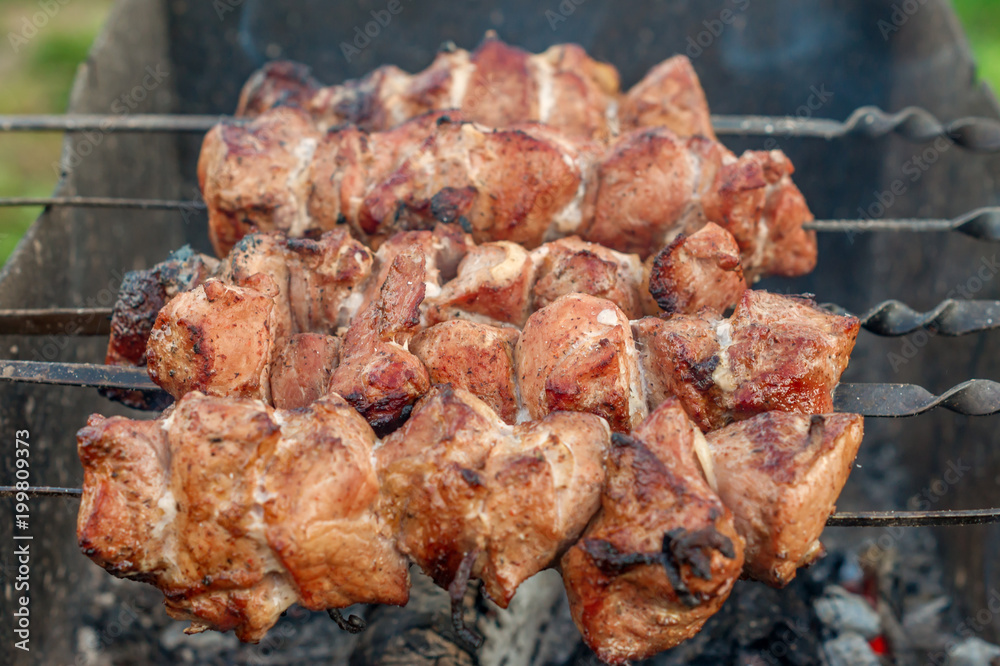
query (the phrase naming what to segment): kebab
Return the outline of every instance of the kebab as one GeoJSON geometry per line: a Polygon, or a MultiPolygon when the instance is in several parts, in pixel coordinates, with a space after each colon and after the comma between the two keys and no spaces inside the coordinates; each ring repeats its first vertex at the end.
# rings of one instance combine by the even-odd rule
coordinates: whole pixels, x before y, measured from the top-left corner
{"type": "MultiPolygon", "coordinates": [[[[529,253],[511,242],[476,244],[455,225],[438,225],[431,231],[400,232],[389,239],[374,254],[339,228],[316,239],[289,239],[276,232],[246,236],[222,263],[184,248],[151,269],[127,273],[114,308],[106,364],[146,366],[146,345],[158,313],[170,299],[215,277],[225,284],[247,287],[256,273],[266,274],[277,286],[275,337],[281,341],[306,332],[328,335],[344,331],[353,317],[374,299],[385,280],[393,259],[408,248],[416,248],[424,257],[428,295],[421,304],[422,325],[462,318],[500,326],[507,324],[523,326],[531,312],[568,293],[581,292],[613,300],[631,320],[662,311],[649,293],[653,290],[667,313],[694,312],[709,306],[719,313],[736,303],[746,286],[732,236],[711,222],[691,236],[683,236],[648,261],[570,237],[546,243],[529,253]]],[[[149,404],[142,394],[113,390],[105,393],[134,407],[165,407],[149,404]]],[[[307,338],[309,348],[320,354],[319,338],[307,338]]]]}
{"type": "Polygon", "coordinates": [[[692,636],[724,601],[740,573],[806,563],[818,555],[815,507],[827,508],[846,480],[862,434],[860,416],[763,415],[702,436],[675,399],[663,403],[629,435],[613,434],[600,416],[555,412],[535,421],[511,427],[470,392],[438,385],[419,401],[405,427],[381,441],[347,401],[332,393],[301,410],[275,410],[258,401],[190,393],[155,422],[93,416],[77,438],[85,475],[77,538],[85,554],[114,575],[149,582],[163,591],[169,615],[192,622],[187,633],[235,630],[241,640],[258,641],[292,602],[314,610],[339,609],[354,603],[406,604],[409,586],[407,565],[411,560],[451,593],[458,635],[475,640],[460,618],[462,594],[470,578],[479,578],[487,595],[505,608],[521,581],[559,562],[575,620],[589,646],[611,664],[643,658],[692,636]],[[763,475],[771,480],[763,490],[740,494],[741,480],[755,482],[763,475]],[[776,513],[751,506],[763,493],[784,509],[776,513]],[[716,465],[716,458],[735,462],[726,451],[739,439],[741,463],[716,465]],[[713,489],[725,489],[726,503],[713,489]]]}
{"type": "Polygon", "coordinates": [[[541,54],[532,54],[499,40],[492,30],[473,53],[449,46],[438,53],[432,65],[413,76],[393,66],[381,66],[360,80],[350,80],[335,86],[323,87],[304,65],[286,61],[270,62],[251,76],[241,92],[237,115],[252,118],[280,105],[294,105],[306,110],[314,123],[322,130],[349,123],[368,131],[384,131],[425,112],[447,108],[459,109],[470,120],[496,128],[532,121],[542,122],[573,136],[601,139],[640,127],[664,126],[681,136],[714,136],[705,95],[689,59],[682,55],[674,56],[655,67],[625,94],[620,93],[618,71],[611,65],[591,59],[579,45],[571,44],[554,45],[541,54]]]}
{"type": "MultiPolygon", "coordinates": [[[[379,432],[388,432],[405,420],[410,408],[432,383],[447,381],[478,393],[510,421],[542,418],[548,412],[563,410],[595,413],[605,418],[616,432],[629,432],[666,398],[676,395],[701,428],[707,431],[767,410],[819,413],[832,411],[832,392],[846,366],[858,331],[858,320],[821,311],[811,301],[746,289],[728,320],[710,311],[662,319],[649,317],[631,321],[611,300],[570,292],[532,314],[519,334],[470,318],[459,335],[450,321],[427,327],[420,309],[428,288],[426,256],[415,243],[394,257],[376,298],[354,317],[343,338],[339,364],[332,370],[306,358],[294,371],[297,377],[320,376],[304,383],[317,387],[329,376],[329,390],[339,393],[359,410],[379,432]]],[[[272,399],[267,376],[276,350],[284,343],[276,331],[273,281],[266,275],[256,272],[245,286],[228,286],[214,280],[176,297],[160,312],[148,343],[147,358],[151,378],[177,399],[192,390],[217,395],[272,399]],[[272,292],[261,292],[259,282],[272,292]]],[[[502,290],[485,289],[495,310],[516,311],[503,305],[502,290]]],[[[502,284],[520,284],[507,269],[490,273],[502,284]]]]}
{"type": "Polygon", "coordinates": [[[816,259],[816,234],[801,227],[813,217],[791,179],[792,163],[779,151],[748,151],[738,158],[719,143],[702,137],[681,139],[665,128],[643,128],[621,136],[608,145],[572,139],[538,124],[497,130],[462,120],[455,111],[435,111],[384,132],[365,133],[351,126],[320,134],[300,108],[280,107],[242,126],[222,123],[206,134],[199,162],[199,182],[209,210],[209,232],[217,253],[223,257],[241,237],[255,230],[281,230],[294,237],[315,235],[345,223],[356,237],[374,248],[397,231],[432,227],[439,222],[461,223],[477,242],[511,240],[531,250],[545,241],[571,235],[646,259],[681,233],[692,233],[712,221],[733,234],[740,248],[743,269],[751,280],[764,274],[801,275],[813,269],[816,259]]]}

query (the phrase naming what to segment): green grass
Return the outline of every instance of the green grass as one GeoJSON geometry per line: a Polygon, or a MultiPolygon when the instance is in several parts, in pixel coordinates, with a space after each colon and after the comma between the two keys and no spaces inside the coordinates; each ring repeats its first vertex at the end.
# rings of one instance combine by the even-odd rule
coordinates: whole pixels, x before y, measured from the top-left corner
{"type": "MultiPolygon", "coordinates": [[[[16,53],[8,35],[21,33],[25,19],[40,11],[38,3],[21,0],[0,1],[0,92],[0,114],[60,113],[65,111],[72,82],[78,64],[83,61],[111,6],[111,0],[89,0],[58,5],[60,10],[24,44],[19,43],[16,53]]],[[[58,177],[53,164],[58,162],[62,141],[61,135],[53,133],[40,134],[0,133],[0,196],[48,196],[54,188],[58,177]]],[[[0,264],[4,263],[23,234],[42,210],[38,208],[2,208],[0,212],[0,264]]]]}
{"type": "MultiPolygon", "coordinates": [[[[60,113],[65,111],[71,84],[78,63],[84,59],[112,4],[111,0],[75,0],[66,4],[15,54],[7,35],[20,32],[24,17],[30,17],[40,9],[36,2],[23,0],[0,0],[0,98],[0,114],[41,113],[60,113]]],[[[9,134],[0,134],[0,196],[45,196],[51,193],[56,183],[57,176],[52,164],[58,162],[62,137],[57,134],[9,134]]],[[[966,29],[978,62],[980,76],[1000,92],[1000,0],[953,0],[966,29]]],[[[20,238],[40,212],[37,208],[0,208],[0,265],[4,263],[20,238]]]]}
{"type": "Polygon", "coordinates": [[[995,0],[953,0],[954,5],[963,23],[973,48],[979,67],[979,77],[991,84],[995,91],[1000,91],[1000,3],[995,0]]]}

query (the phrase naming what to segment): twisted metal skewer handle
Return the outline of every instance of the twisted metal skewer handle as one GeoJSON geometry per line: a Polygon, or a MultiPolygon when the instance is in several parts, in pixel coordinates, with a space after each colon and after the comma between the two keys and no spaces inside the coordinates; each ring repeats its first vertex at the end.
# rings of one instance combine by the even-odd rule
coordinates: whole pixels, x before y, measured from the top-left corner
{"type": "Polygon", "coordinates": [[[1000,206],[978,208],[956,218],[948,219],[923,219],[919,218],[901,219],[854,219],[814,220],[803,225],[804,228],[823,232],[863,232],[882,231],[905,232],[933,232],[956,231],[977,239],[996,242],[1000,240],[1000,206]]]}
{"type": "Polygon", "coordinates": [[[938,396],[919,386],[910,384],[844,383],[838,385],[834,393],[835,411],[875,417],[906,417],[921,414],[937,407],[942,407],[960,414],[974,416],[984,416],[1000,412],[1000,383],[988,380],[974,379],[955,386],[938,396]]]}
{"type": "Polygon", "coordinates": [[[907,107],[895,113],[889,113],[875,106],[857,108],[844,122],[828,119],[807,119],[787,117],[712,115],[714,130],[720,135],[760,135],[821,138],[829,140],[850,136],[877,138],[893,133],[914,142],[927,142],[942,137],[963,148],[977,152],[1000,152],[1000,121],[983,117],[965,117],[944,124],[927,110],[917,107],[907,107]]]}
{"type": "MultiPolygon", "coordinates": [[[[877,305],[862,315],[856,315],[864,329],[881,336],[902,336],[920,329],[927,329],[935,334],[947,336],[959,336],[992,329],[1000,328],[1000,301],[946,299],[930,311],[920,312],[897,300],[887,300],[877,305]]],[[[852,315],[846,309],[834,304],[823,304],[822,308],[839,315],[852,315]]]]}
{"type": "Polygon", "coordinates": [[[992,119],[967,117],[947,123],[943,123],[927,110],[917,107],[907,107],[895,113],[888,113],[875,106],[868,106],[857,109],[844,123],[844,135],[860,135],[872,138],[877,138],[892,133],[915,142],[927,142],[939,137],[945,137],[960,147],[979,152],[1000,152],[1000,122],[992,119]]]}

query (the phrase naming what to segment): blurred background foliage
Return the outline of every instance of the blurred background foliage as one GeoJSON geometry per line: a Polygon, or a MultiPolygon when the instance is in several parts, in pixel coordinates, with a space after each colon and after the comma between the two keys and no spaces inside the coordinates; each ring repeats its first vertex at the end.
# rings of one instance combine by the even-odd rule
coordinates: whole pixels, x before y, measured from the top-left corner
{"type": "MultiPolygon", "coordinates": [[[[89,47],[107,16],[113,0],[54,0],[48,6],[58,4],[59,9],[35,35],[24,44],[18,43],[16,52],[9,35],[21,33],[25,19],[41,9],[37,1],[15,0],[0,0],[0,34],[3,38],[0,47],[0,114],[59,113],[65,110],[73,77],[78,63],[85,59],[89,47]]],[[[0,196],[46,196],[52,192],[58,176],[57,164],[62,140],[59,134],[13,134],[0,134],[0,196]]],[[[981,77],[991,83],[995,90],[1000,90],[1000,0],[952,0],[966,28],[979,64],[981,77]]],[[[0,266],[4,263],[23,233],[40,212],[38,208],[0,208],[0,266]]]]}

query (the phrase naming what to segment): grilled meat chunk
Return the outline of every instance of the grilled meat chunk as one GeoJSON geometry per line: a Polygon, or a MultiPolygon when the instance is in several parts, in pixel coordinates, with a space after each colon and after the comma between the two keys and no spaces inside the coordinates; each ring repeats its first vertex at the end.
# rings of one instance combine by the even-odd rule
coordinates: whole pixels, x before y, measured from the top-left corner
{"type": "Polygon", "coordinates": [[[439,294],[428,300],[427,320],[431,325],[457,318],[464,318],[485,323],[523,325],[531,311],[531,288],[535,278],[534,264],[531,255],[521,246],[511,242],[501,241],[479,245],[471,249],[458,266],[456,278],[444,284],[439,294]]]}
{"type": "Polygon", "coordinates": [[[314,610],[345,607],[357,603],[406,604],[409,594],[408,562],[394,546],[394,535],[379,513],[380,491],[373,459],[376,436],[362,417],[341,397],[331,393],[302,410],[280,414],[281,438],[268,459],[262,479],[264,518],[267,525],[267,540],[296,586],[301,606],[314,610]]]}
{"type": "Polygon", "coordinates": [[[610,444],[610,431],[605,421],[593,415],[555,412],[538,421],[523,424],[514,428],[514,437],[502,439],[487,460],[484,475],[491,487],[485,510],[490,519],[490,539],[481,576],[488,596],[505,608],[520,584],[532,575],[554,564],[566,549],[576,541],[599,508],[601,491],[605,481],[604,459],[610,444]]]}
{"type": "Polygon", "coordinates": [[[275,346],[274,332],[277,326],[274,298],[279,291],[267,275],[257,274],[251,282],[255,288],[229,286],[213,278],[192,291],[182,293],[169,302],[159,313],[148,342],[147,359],[150,378],[176,399],[193,390],[220,396],[249,397],[270,401],[269,373],[275,346]]]}
{"type": "Polygon", "coordinates": [[[585,640],[601,659],[614,665],[649,657],[692,637],[727,598],[743,566],[743,541],[735,529],[733,516],[706,481],[696,450],[701,434],[675,399],[666,401],[629,435],[615,434],[608,462],[608,481],[602,495],[601,509],[578,542],[562,558],[561,567],[573,618],[585,640]]]}
{"type": "Polygon", "coordinates": [[[745,290],[731,318],[720,319],[710,313],[694,316],[676,315],[667,320],[645,318],[632,324],[645,372],[647,401],[651,409],[669,395],[677,396],[697,425],[707,431],[772,410],[808,414],[833,412],[832,393],[848,362],[860,326],[857,318],[829,314],[807,298],[780,295],[758,290],[745,290]]]}
{"type": "Polygon", "coordinates": [[[675,55],[652,68],[621,100],[618,112],[619,121],[623,130],[645,127],[664,126],[681,137],[700,136],[715,139],[715,134],[712,125],[705,94],[689,59],[682,55],[675,55]]]}
{"type": "Polygon", "coordinates": [[[305,410],[278,413],[255,400],[217,398],[191,392],[165,417],[153,422],[94,416],[77,437],[86,480],[77,527],[80,546],[92,560],[114,574],[151,583],[165,593],[168,615],[192,621],[188,633],[235,630],[239,639],[256,643],[294,601],[314,610],[360,603],[405,603],[408,595],[408,569],[377,513],[378,488],[371,459],[375,436],[361,417],[338,396],[326,396],[305,410]]]}
{"type": "Polygon", "coordinates": [[[415,116],[437,109],[457,108],[474,121],[499,128],[529,121],[545,122],[571,135],[604,139],[622,129],[663,125],[683,136],[713,136],[707,102],[689,59],[678,55],[655,67],[625,95],[619,92],[619,75],[613,66],[593,60],[576,44],[558,44],[537,55],[509,46],[490,34],[472,54],[460,48],[441,52],[428,68],[412,76],[393,66],[380,67],[362,79],[347,81],[337,86],[323,87],[304,65],[288,62],[271,62],[250,77],[241,94],[237,115],[255,116],[284,103],[304,108],[321,129],[352,122],[366,130],[385,130],[415,116]]]}
{"type": "Polygon", "coordinates": [[[204,144],[198,165],[198,176],[203,194],[210,191],[219,204],[210,213],[209,236],[218,256],[224,257],[242,237],[257,230],[281,229],[296,238],[311,229],[305,192],[312,187],[309,167],[322,137],[302,112],[290,107],[281,107],[255,121],[254,129],[250,133],[234,125],[220,125],[212,130],[213,138],[204,144]],[[241,200],[251,205],[239,206],[241,200]],[[251,199],[245,200],[250,191],[251,199]]]}
{"type": "Polygon", "coordinates": [[[513,424],[517,417],[518,407],[516,379],[513,360],[514,350],[519,334],[515,328],[502,328],[464,320],[453,320],[429,327],[415,336],[409,344],[409,349],[427,368],[431,384],[448,384],[468,391],[487,404],[508,424],[513,424]]]}
{"type": "MultiPolygon", "coordinates": [[[[189,246],[185,246],[170,255],[166,260],[146,270],[131,271],[125,274],[112,312],[111,329],[105,363],[109,365],[146,366],[146,343],[160,309],[177,294],[197,287],[217,270],[218,260],[192,251],[189,246]]],[[[149,398],[141,392],[118,389],[101,389],[102,395],[119,401],[131,407],[142,409],[160,409],[166,405],[149,403],[149,398]]]]}
{"type": "Polygon", "coordinates": [[[682,140],[664,127],[634,131],[619,138],[599,163],[595,185],[598,189],[593,216],[579,228],[582,238],[622,251],[638,253],[644,257],[661,247],[678,232],[694,233],[707,222],[715,222],[733,235],[739,245],[744,270],[751,279],[770,274],[794,276],[810,272],[816,263],[816,234],[801,227],[812,218],[802,196],[789,177],[794,170],[789,160],[779,151],[748,151],[738,158],[721,144],[701,137],[682,140]]]}
{"type": "Polygon", "coordinates": [[[173,515],[160,523],[169,541],[163,554],[169,563],[157,582],[166,595],[167,612],[174,618],[192,621],[191,631],[235,629],[241,640],[257,641],[297,597],[266,541],[261,510],[255,495],[268,450],[276,445],[281,432],[270,410],[255,400],[231,401],[192,393],[178,403],[168,421],[161,423],[166,433],[171,458],[166,473],[169,492],[160,503],[173,506],[173,515]]]}
{"type": "Polygon", "coordinates": [[[477,242],[512,241],[532,250],[543,242],[571,235],[645,258],[682,232],[692,233],[712,221],[736,237],[744,270],[751,279],[766,274],[798,275],[813,269],[816,257],[815,233],[801,228],[812,217],[790,177],[792,165],[779,151],[745,153],[738,159],[721,144],[705,138],[680,139],[664,127],[626,133],[607,146],[570,138],[546,126],[530,125],[495,130],[462,120],[456,113],[439,111],[410,121],[390,131],[366,134],[350,126],[326,133],[315,146],[315,135],[307,132],[296,139],[292,128],[308,122],[302,110],[280,107],[243,126],[224,124],[207,133],[199,163],[199,175],[217,253],[226,254],[236,240],[253,229],[286,231],[291,237],[317,233],[346,222],[358,238],[376,246],[397,231],[430,228],[440,222],[459,222],[477,242]]]}
{"type": "Polygon", "coordinates": [[[78,452],[84,472],[84,492],[78,514],[77,535],[80,549],[96,563],[117,576],[155,582],[158,571],[165,567],[164,533],[162,526],[173,517],[175,509],[174,503],[161,501],[167,492],[167,481],[164,476],[170,457],[166,434],[159,421],[137,421],[118,416],[107,418],[94,414],[77,434],[78,452]]]}
{"type": "Polygon", "coordinates": [[[414,402],[427,391],[430,385],[427,370],[417,357],[407,351],[406,345],[420,325],[420,306],[426,290],[425,256],[415,250],[400,253],[393,261],[377,300],[372,303],[352,322],[343,339],[340,364],[331,376],[328,390],[339,394],[360,412],[379,434],[395,428],[407,417],[414,402]]]}
{"type": "Polygon", "coordinates": [[[341,341],[338,337],[314,333],[303,333],[291,336],[279,347],[271,366],[270,377],[270,392],[272,403],[276,408],[287,410],[305,408],[326,394],[332,372],[338,366],[341,341]]]}
{"type": "Polygon", "coordinates": [[[722,348],[719,367],[713,375],[717,384],[731,395],[727,405],[734,419],[742,419],[767,411],[784,411],[808,414],[833,413],[832,393],[847,366],[859,329],[859,321],[854,317],[833,315],[821,309],[809,298],[785,296],[758,290],[746,290],[728,323],[730,330],[728,340],[722,324],[719,331],[722,348]]]}
{"type": "Polygon", "coordinates": [[[696,314],[704,308],[719,314],[736,304],[747,287],[740,262],[739,246],[732,234],[711,222],[690,236],[682,234],[657,254],[652,264],[649,281],[649,291],[661,309],[668,314],[696,314]]]}
{"type": "Polygon", "coordinates": [[[344,228],[324,232],[318,239],[288,238],[280,234],[254,234],[245,237],[236,245],[223,264],[219,279],[237,286],[244,286],[262,273],[271,278],[278,287],[275,303],[278,326],[275,338],[282,339],[295,333],[333,333],[346,326],[358,311],[357,299],[350,298],[372,275],[373,258],[370,251],[350,236],[344,228]]]}
{"type": "Polygon", "coordinates": [[[847,414],[815,415],[769,412],[709,433],[707,438],[722,501],[734,513],[736,529],[746,540],[745,575],[777,587],[784,587],[795,577],[797,568],[808,565],[824,552],[818,539],[852,468],[863,435],[863,417],[847,414]]]}
{"type": "MultiPolygon", "coordinates": [[[[436,224],[433,230],[407,231],[395,234],[379,246],[378,250],[375,254],[371,275],[364,288],[359,311],[363,309],[376,299],[387,277],[394,260],[400,253],[415,251],[423,255],[424,259],[428,297],[438,294],[443,284],[456,278],[460,263],[475,246],[470,236],[463,231],[457,225],[445,224],[436,224]]],[[[428,306],[425,298],[424,309],[428,306]]]]}
{"type": "Polygon", "coordinates": [[[689,416],[705,432],[729,422],[724,406],[726,402],[725,391],[714,382],[713,374],[719,365],[721,349],[715,325],[718,320],[699,316],[675,315],[667,319],[648,317],[632,322],[633,335],[639,354],[639,362],[644,370],[645,395],[650,412],[671,397],[677,397],[689,416]]]}
{"type": "Polygon", "coordinates": [[[539,419],[549,412],[561,410],[593,413],[605,417],[615,432],[627,432],[639,424],[647,413],[640,376],[637,353],[628,319],[615,304],[607,300],[583,294],[570,294],[539,310],[529,318],[517,343],[515,354],[518,381],[524,406],[532,419],[539,419]]]}
{"type": "Polygon", "coordinates": [[[492,599],[505,608],[520,583],[549,565],[582,531],[597,508],[604,473],[602,461],[610,433],[604,421],[592,415],[553,414],[540,421],[514,427],[506,426],[488,406],[470,393],[440,384],[419,402],[409,420],[400,430],[387,437],[376,453],[387,515],[393,516],[398,546],[441,586],[449,589],[457,579],[480,578],[492,599]]]}
{"type": "Polygon", "coordinates": [[[643,313],[641,292],[643,277],[642,263],[637,255],[620,253],[597,244],[583,241],[576,237],[572,236],[544,244],[532,252],[532,259],[536,267],[536,281],[533,288],[533,309],[540,309],[569,293],[583,293],[613,301],[630,319],[640,318],[643,313]]]}

